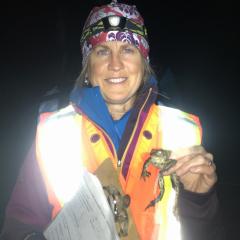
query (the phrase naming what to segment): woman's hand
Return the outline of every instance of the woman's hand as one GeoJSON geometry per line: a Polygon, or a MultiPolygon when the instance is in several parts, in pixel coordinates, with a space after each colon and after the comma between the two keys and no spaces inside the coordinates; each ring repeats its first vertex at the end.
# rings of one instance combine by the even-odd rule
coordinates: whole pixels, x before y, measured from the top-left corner
{"type": "Polygon", "coordinates": [[[213,155],[209,153],[201,146],[192,146],[194,147],[183,148],[172,152],[170,158],[172,159],[176,159],[177,161],[176,165],[163,174],[166,175],[170,175],[175,171],[180,181],[183,185],[185,190],[198,193],[204,193],[208,192],[211,188],[217,181],[216,168],[215,164],[213,162],[213,155]]]}

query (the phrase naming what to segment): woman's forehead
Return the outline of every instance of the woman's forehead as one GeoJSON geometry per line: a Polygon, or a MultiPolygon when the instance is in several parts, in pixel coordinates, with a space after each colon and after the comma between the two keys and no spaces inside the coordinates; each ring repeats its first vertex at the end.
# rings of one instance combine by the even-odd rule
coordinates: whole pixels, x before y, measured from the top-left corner
{"type": "Polygon", "coordinates": [[[95,48],[102,47],[112,48],[115,47],[113,48],[117,47],[119,48],[127,46],[132,47],[137,49],[134,45],[127,42],[115,41],[105,41],[107,42],[103,42],[95,46],[95,48]]]}

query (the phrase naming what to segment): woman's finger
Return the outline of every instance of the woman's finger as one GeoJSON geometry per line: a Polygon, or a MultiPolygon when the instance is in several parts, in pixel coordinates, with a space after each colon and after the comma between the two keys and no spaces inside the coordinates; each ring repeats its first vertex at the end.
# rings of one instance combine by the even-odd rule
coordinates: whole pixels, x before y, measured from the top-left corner
{"type": "Polygon", "coordinates": [[[206,165],[206,164],[194,167],[191,168],[190,171],[192,173],[204,174],[208,175],[212,175],[216,170],[216,165],[212,162],[214,161],[208,160],[211,162],[211,166],[210,164],[206,165]]]}
{"type": "Polygon", "coordinates": [[[184,175],[192,169],[192,168],[201,167],[202,170],[207,170],[207,172],[205,173],[212,172],[210,171],[214,169],[212,167],[210,170],[209,165],[209,161],[213,162],[213,155],[209,153],[205,153],[207,154],[199,154],[192,156],[189,160],[185,162],[176,170],[176,174],[179,176],[183,176],[184,175]]]}
{"type": "Polygon", "coordinates": [[[166,172],[165,173],[164,175],[168,175],[173,173],[174,171],[179,176],[181,176],[185,174],[191,170],[189,169],[192,169],[201,166],[207,166],[209,169],[209,163],[213,164],[212,163],[213,159],[213,155],[209,153],[206,153],[202,154],[196,154],[188,155],[177,160],[177,162],[175,166],[174,166],[166,172]]]}

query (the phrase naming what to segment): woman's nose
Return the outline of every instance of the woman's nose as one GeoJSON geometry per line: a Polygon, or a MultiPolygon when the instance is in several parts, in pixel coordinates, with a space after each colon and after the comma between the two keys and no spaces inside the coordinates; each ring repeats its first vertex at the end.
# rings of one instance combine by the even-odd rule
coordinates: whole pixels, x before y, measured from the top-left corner
{"type": "Polygon", "coordinates": [[[109,70],[116,71],[118,71],[122,69],[123,67],[123,65],[120,54],[116,53],[113,53],[110,58],[109,63],[109,70]]]}

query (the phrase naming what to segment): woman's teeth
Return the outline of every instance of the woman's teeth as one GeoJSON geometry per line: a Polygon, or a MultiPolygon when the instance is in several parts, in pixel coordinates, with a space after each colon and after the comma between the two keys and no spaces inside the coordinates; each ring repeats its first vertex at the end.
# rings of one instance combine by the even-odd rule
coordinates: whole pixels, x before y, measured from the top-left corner
{"type": "Polygon", "coordinates": [[[112,83],[120,83],[126,80],[126,78],[110,78],[106,80],[112,83]]]}

